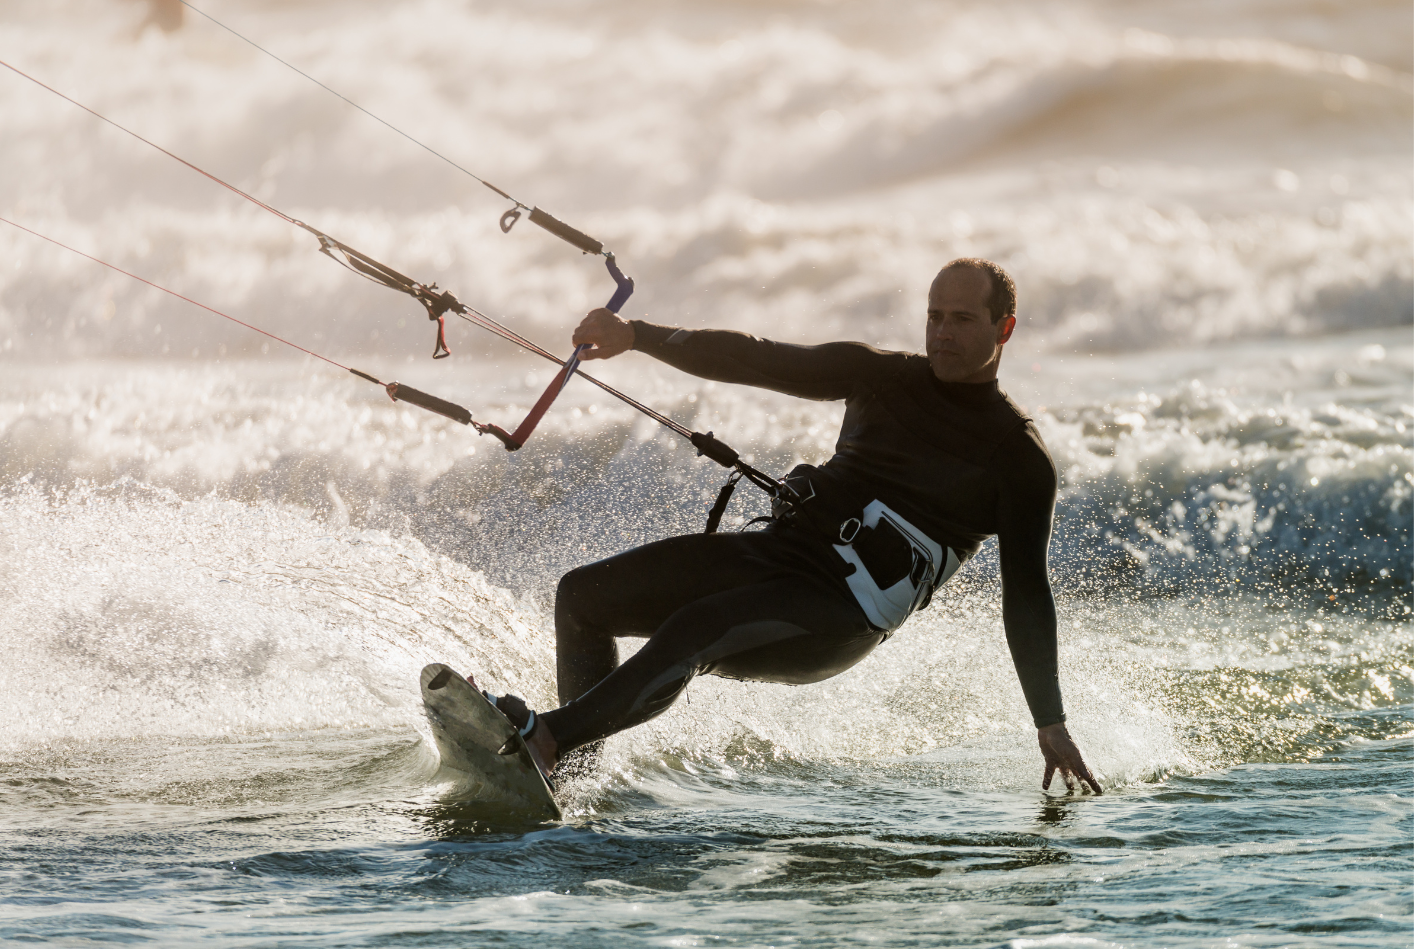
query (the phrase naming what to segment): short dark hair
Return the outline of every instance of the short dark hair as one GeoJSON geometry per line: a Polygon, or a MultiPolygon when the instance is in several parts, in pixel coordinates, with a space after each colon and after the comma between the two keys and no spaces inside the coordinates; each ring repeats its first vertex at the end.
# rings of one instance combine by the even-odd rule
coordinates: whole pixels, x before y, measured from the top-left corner
{"type": "Polygon", "coordinates": [[[985,273],[990,278],[991,288],[987,301],[993,325],[1008,317],[1014,317],[1016,313],[1016,290],[1014,281],[1001,266],[991,261],[980,258],[960,258],[948,262],[939,272],[939,277],[943,273],[956,268],[965,268],[985,273]]]}

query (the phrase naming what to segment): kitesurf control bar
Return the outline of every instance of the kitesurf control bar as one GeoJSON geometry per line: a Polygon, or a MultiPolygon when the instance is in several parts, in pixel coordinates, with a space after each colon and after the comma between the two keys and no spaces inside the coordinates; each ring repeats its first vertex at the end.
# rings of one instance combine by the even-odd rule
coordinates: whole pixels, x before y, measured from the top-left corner
{"type": "MultiPolygon", "coordinates": [[[[450,291],[438,291],[437,284],[422,284],[321,231],[286,214],[64,94],[4,61],[0,65],[163,153],[276,216],[313,234],[320,243],[320,251],[358,275],[413,297],[425,306],[429,320],[439,323],[433,358],[443,358],[451,354],[445,340],[445,315],[448,311],[564,367],[513,435],[495,426],[476,427],[501,439],[510,451],[521,447],[560,390],[576,370],[582,347],[566,363],[493,319],[461,303],[450,291]]],[[[606,308],[618,313],[633,291],[633,281],[622,274],[611,251],[605,251],[603,243],[536,207],[530,208],[505,191],[459,165],[245,37],[184,0],[186,6],[417,144],[516,205],[501,218],[501,229],[508,232],[524,208],[530,211],[531,221],[586,253],[603,255],[617,288],[606,308]]],[[[692,438],[693,432],[582,372],[584,378],[684,437],[692,438]]],[[[448,414],[442,409],[453,404],[437,400],[444,408],[433,408],[411,396],[402,399],[461,422],[460,414],[448,414]]],[[[402,385],[399,391],[426,394],[402,385]]],[[[463,407],[455,406],[457,412],[471,416],[463,407]]]]}
{"type": "MultiPolygon", "coordinates": [[[[562,360],[489,317],[457,300],[449,291],[438,291],[436,283],[424,285],[290,216],[117,123],[2,60],[0,65],[159,151],[285,221],[312,233],[319,241],[321,252],[363,277],[418,299],[438,328],[434,359],[451,355],[445,340],[445,313],[453,313],[562,367],[520,426],[510,435],[497,426],[475,422],[466,408],[397,382],[388,383],[183,296],[187,301],[384,387],[392,400],[407,402],[499,438],[512,452],[520,448],[578,367],[585,346],[577,347],[569,360],[562,360]]],[[[790,503],[794,494],[789,486],[741,461],[738,453],[709,433],[697,433],[593,377],[580,372],[584,379],[690,441],[701,455],[735,471],[714,507],[709,529],[713,529],[737,480],[744,476],[778,500],[790,503]]],[[[536,207],[532,208],[429,148],[435,154],[516,205],[502,216],[501,229],[508,232],[523,210],[529,210],[532,222],[588,254],[603,255],[617,288],[606,308],[617,313],[633,292],[633,282],[622,274],[611,251],[604,250],[604,244],[536,207]]],[[[84,253],[81,255],[175,296],[181,295],[84,253]]],[[[366,110],[262,48],[258,48],[361,110],[366,110]]],[[[369,112],[372,117],[426,149],[422,143],[369,112]]],[[[213,18],[182,0],[185,5],[216,23],[213,18]]],[[[57,244],[53,239],[32,231],[34,235],[57,244]]]]}
{"type": "MultiPolygon", "coordinates": [[[[469,409],[399,382],[385,383],[373,376],[356,369],[348,370],[355,375],[383,386],[392,400],[407,402],[476,429],[479,434],[489,434],[499,439],[510,452],[522,447],[579,366],[581,354],[589,345],[577,346],[570,358],[566,360],[520,425],[510,434],[497,425],[475,422],[469,409]]],[[[445,350],[441,325],[442,314],[450,310],[464,316],[475,312],[466,307],[447,291],[434,295],[435,285],[425,288],[361,253],[303,224],[319,237],[323,251],[333,257],[330,249],[337,249],[352,268],[375,281],[415,296],[427,306],[430,318],[439,320],[439,349],[445,350]]],[[[633,281],[622,274],[610,256],[607,264],[618,286],[607,307],[616,313],[632,293],[633,281]]]]}
{"type": "MultiPolygon", "coordinates": [[[[582,353],[588,348],[588,343],[577,346],[570,357],[562,366],[527,416],[506,443],[508,450],[516,450],[523,445],[555,399],[567,384],[579,366],[582,353]]],[[[634,290],[633,280],[624,276],[610,253],[607,257],[607,266],[618,287],[605,307],[617,314],[634,290]]],[[[585,235],[566,227],[570,231],[590,241],[585,235]]]]}

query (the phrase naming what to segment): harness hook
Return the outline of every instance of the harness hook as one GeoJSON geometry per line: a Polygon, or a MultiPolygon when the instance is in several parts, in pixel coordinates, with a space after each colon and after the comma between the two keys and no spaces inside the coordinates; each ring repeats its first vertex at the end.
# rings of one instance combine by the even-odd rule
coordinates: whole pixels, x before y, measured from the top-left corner
{"type": "Polygon", "coordinates": [[[520,208],[517,206],[505,212],[500,219],[500,228],[503,233],[509,233],[516,222],[521,216],[520,208]]]}

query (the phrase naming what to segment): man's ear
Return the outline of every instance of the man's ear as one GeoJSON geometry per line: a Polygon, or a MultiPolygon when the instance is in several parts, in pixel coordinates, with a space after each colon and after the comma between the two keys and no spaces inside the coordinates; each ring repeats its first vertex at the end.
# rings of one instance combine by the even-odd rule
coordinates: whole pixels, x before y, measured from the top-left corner
{"type": "Polygon", "coordinates": [[[998,329],[999,330],[997,342],[999,345],[1008,342],[1014,330],[1016,322],[1016,317],[1005,317],[999,324],[998,329]]]}

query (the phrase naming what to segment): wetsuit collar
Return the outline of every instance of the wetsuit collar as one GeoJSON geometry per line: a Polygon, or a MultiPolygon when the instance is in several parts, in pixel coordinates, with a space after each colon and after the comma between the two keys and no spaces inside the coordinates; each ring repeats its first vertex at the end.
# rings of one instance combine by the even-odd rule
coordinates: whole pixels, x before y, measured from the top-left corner
{"type": "Polygon", "coordinates": [[[1005,394],[1001,391],[997,380],[980,383],[943,382],[934,375],[930,366],[927,371],[929,380],[936,390],[951,400],[968,404],[980,405],[1005,400],[1005,394]]]}

